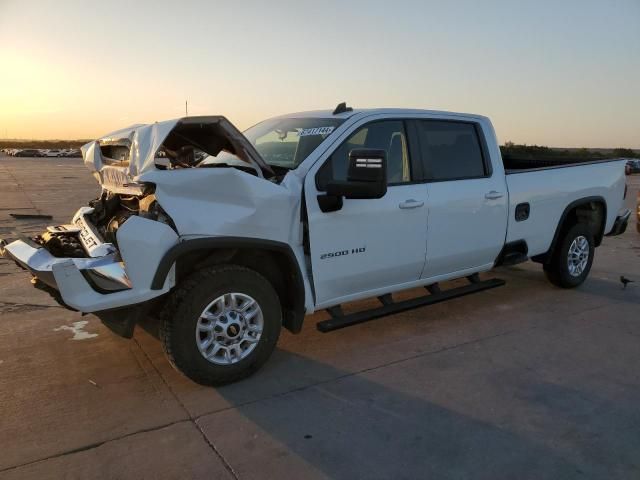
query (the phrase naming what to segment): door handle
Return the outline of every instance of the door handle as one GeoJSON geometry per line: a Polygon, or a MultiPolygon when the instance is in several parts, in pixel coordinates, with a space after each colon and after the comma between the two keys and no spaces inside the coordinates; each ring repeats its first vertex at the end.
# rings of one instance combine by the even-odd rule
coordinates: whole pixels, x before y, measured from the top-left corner
{"type": "Polygon", "coordinates": [[[399,206],[400,209],[411,209],[421,207],[425,204],[424,203],[423,201],[418,201],[414,199],[409,199],[405,201],[400,203],[399,206]]]}
{"type": "Polygon", "coordinates": [[[493,190],[485,194],[485,198],[490,200],[502,198],[504,195],[503,193],[493,190]]]}

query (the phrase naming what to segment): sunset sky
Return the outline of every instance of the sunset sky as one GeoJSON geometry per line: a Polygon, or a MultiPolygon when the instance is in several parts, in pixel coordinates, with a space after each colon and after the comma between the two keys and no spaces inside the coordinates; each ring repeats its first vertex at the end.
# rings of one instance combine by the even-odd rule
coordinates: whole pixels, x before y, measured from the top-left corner
{"type": "Polygon", "coordinates": [[[92,138],[127,125],[183,116],[185,99],[189,99],[189,114],[224,114],[241,129],[269,116],[302,110],[331,108],[344,99],[353,107],[411,107],[480,113],[492,117],[500,141],[557,146],[624,147],[640,148],[640,0],[422,1],[301,1],[150,1],[0,0],[0,138],[92,138]]]}

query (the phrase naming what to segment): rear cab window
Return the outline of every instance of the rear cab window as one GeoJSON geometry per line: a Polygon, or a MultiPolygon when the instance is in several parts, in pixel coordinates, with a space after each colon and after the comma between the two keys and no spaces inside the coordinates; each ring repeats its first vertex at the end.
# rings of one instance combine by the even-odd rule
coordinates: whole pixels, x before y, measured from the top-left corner
{"type": "Polygon", "coordinates": [[[418,138],[420,149],[421,159],[425,180],[432,181],[444,181],[479,178],[490,176],[491,172],[479,133],[479,128],[475,123],[458,121],[418,120],[417,125],[418,138]]]}

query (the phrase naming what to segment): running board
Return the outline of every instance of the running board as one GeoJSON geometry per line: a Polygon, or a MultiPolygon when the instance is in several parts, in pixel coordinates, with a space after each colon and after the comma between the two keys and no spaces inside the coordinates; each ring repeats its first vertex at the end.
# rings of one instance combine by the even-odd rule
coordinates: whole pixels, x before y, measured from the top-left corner
{"type": "Polygon", "coordinates": [[[377,298],[383,306],[368,310],[345,315],[339,306],[327,309],[332,318],[317,323],[317,329],[321,332],[325,333],[369,321],[378,318],[408,310],[433,304],[485,290],[502,286],[507,282],[496,278],[480,281],[478,275],[467,277],[470,284],[446,290],[440,290],[438,284],[430,285],[425,287],[431,294],[398,302],[393,302],[390,293],[377,298]]]}

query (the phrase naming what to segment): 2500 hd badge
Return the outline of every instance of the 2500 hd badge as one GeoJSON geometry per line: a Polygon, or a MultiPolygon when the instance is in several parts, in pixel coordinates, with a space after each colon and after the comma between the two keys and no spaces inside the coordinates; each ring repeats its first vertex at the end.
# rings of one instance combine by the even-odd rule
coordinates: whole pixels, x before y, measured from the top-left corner
{"type": "Polygon", "coordinates": [[[344,256],[351,254],[363,253],[366,251],[366,247],[357,247],[359,248],[354,248],[350,250],[345,250],[328,253],[322,254],[320,257],[321,260],[337,257],[344,256]]]}

